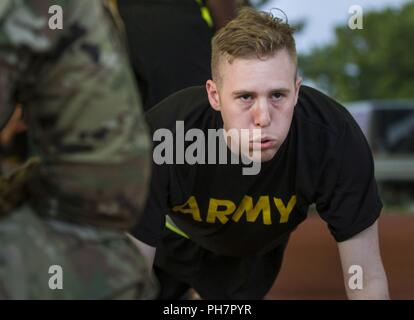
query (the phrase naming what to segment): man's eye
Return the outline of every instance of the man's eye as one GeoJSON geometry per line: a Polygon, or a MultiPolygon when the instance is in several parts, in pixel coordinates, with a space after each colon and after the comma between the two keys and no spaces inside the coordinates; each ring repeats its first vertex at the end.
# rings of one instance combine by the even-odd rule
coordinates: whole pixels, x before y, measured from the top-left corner
{"type": "Polygon", "coordinates": [[[272,97],[274,100],[279,100],[283,98],[284,96],[283,94],[279,93],[274,93],[273,92],[272,97]]]}
{"type": "Polygon", "coordinates": [[[242,101],[250,101],[252,98],[252,96],[248,94],[243,95],[239,96],[239,99],[242,101]]]}

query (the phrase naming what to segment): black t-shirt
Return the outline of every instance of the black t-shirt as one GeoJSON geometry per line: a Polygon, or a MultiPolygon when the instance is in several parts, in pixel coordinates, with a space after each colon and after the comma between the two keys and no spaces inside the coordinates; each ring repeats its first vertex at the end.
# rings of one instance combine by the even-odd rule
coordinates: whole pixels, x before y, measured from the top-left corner
{"type": "MultiPolygon", "coordinates": [[[[346,109],[330,98],[310,87],[302,86],[288,135],[273,159],[262,164],[258,175],[242,175],[243,164],[172,164],[154,165],[150,191],[144,215],[132,233],[140,240],[152,246],[156,246],[165,227],[165,214],[169,215],[176,226],[200,246],[219,254],[234,256],[247,256],[272,249],[306,218],[309,205],[315,203],[320,216],[327,222],[330,231],[338,242],[346,240],[370,226],[378,217],[382,207],[374,177],[373,161],[370,149],[360,129],[346,109]]],[[[185,131],[195,127],[202,130],[207,134],[207,130],[223,128],[221,114],[210,107],[205,89],[201,87],[193,87],[181,91],[165,99],[146,114],[152,132],[164,127],[175,133],[176,121],[184,121],[185,131]]]]}

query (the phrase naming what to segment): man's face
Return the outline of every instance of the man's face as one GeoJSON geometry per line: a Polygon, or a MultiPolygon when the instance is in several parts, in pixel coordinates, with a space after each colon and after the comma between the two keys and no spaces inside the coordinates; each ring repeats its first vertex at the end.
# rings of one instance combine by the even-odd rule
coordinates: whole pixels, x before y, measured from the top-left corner
{"type": "MultiPolygon", "coordinates": [[[[207,81],[206,86],[210,103],[214,109],[220,111],[222,116],[225,130],[236,129],[249,129],[249,154],[244,154],[254,160],[268,161],[272,159],[287,136],[291,124],[294,108],[297,102],[301,80],[296,77],[296,67],[295,63],[286,50],[280,50],[270,57],[263,60],[255,58],[246,59],[238,58],[233,60],[231,64],[226,59],[222,58],[219,66],[220,82],[216,83],[211,80],[207,81]],[[260,129],[260,135],[253,135],[253,129],[260,129]],[[256,155],[260,154],[260,159],[256,155]]],[[[232,152],[237,152],[241,146],[231,144],[232,152]]]]}

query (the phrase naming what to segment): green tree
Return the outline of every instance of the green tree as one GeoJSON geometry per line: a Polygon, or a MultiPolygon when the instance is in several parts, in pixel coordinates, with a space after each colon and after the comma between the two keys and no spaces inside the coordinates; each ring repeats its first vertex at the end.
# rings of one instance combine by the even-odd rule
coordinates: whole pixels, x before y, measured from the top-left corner
{"type": "Polygon", "coordinates": [[[363,29],[351,29],[347,26],[338,26],[335,31],[336,37],[335,41],[331,44],[317,48],[308,54],[299,56],[299,61],[304,78],[314,81],[321,88],[342,101],[348,101],[368,99],[381,99],[414,98],[414,2],[410,1],[397,9],[388,8],[381,11],[364,12],[363,19],[363,29]]]}

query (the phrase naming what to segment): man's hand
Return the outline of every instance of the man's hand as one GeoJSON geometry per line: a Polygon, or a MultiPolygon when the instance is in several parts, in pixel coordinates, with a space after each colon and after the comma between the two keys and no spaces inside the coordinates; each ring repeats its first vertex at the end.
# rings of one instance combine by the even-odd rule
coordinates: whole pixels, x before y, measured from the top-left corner
{"type": "Polygon", "coordinates": [[[22,110],[20,106],[18,106],[15,110],[12,116],[4,128],[0,128],[0,144],[4,147],[6,147],[11,144],[12,141],[14,136],[26,130],[26,126],[22,119],[22,110]]]}
{"type": "Polygon", "coordinates": [[[346,291],[349,299],[389,299],[388,285],[386,276],[380,254],[378,235],[378,226],[376,221],[373,225],[346,241],[338,243],[338,247],[341,260],[346,291]],[[356,276],[359,271],[361,271],[362,278],[361,280],[362,288],[355,287],[351,285],[352,281],[351,277],[356,276]],[[354,271],[350,271],[352,266],[357,266],[354,271]]]}

